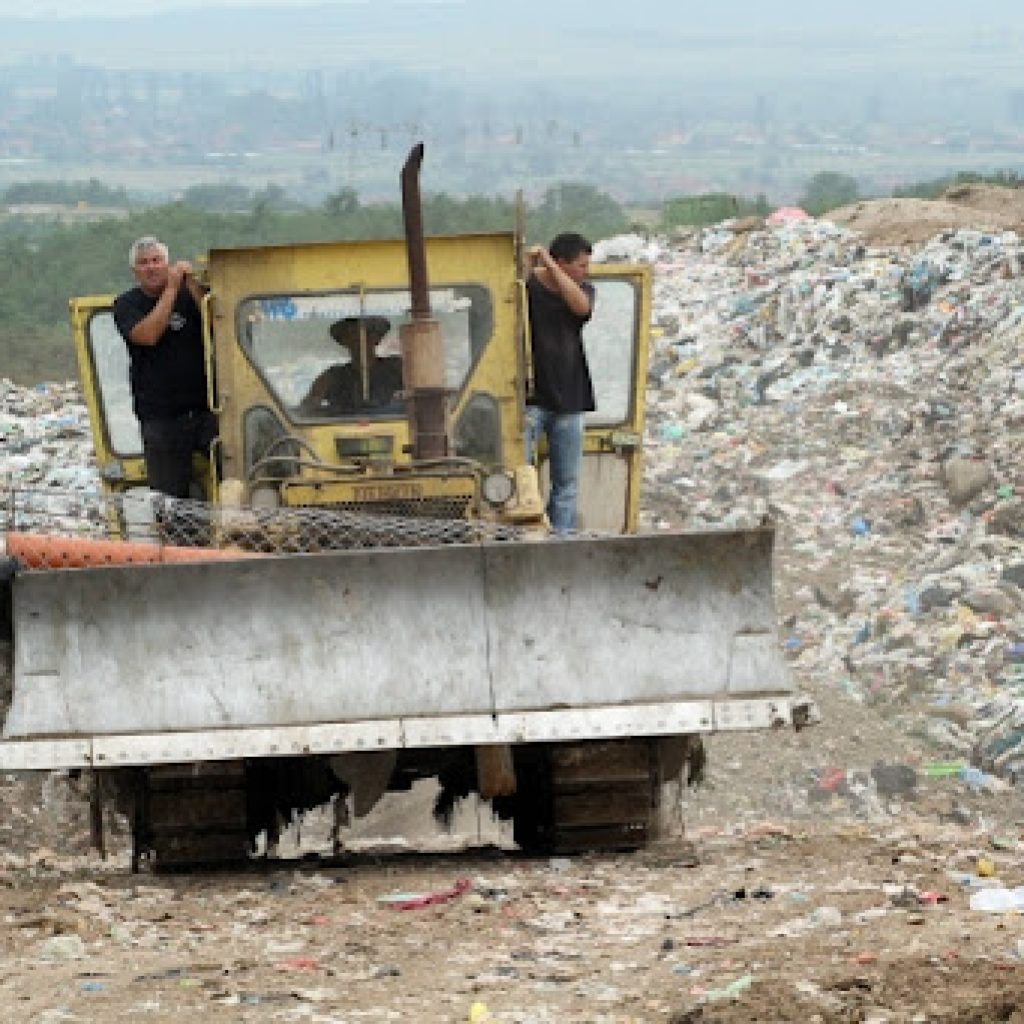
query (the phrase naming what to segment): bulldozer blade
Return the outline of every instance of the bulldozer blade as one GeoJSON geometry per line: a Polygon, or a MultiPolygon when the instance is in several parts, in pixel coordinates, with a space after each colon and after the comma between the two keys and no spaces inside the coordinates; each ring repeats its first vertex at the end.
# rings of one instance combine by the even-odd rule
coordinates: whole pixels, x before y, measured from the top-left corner
{"type": "Polygon", "coordinates": [[[776,638],[771,569],[772,530],[661,534],[334,552],[191,564],[141,565],[20,573],[13,578],[14,687],[3,731],[4,738],[66,737],[432,718],[790,694],[790,681],[776,638]]]}

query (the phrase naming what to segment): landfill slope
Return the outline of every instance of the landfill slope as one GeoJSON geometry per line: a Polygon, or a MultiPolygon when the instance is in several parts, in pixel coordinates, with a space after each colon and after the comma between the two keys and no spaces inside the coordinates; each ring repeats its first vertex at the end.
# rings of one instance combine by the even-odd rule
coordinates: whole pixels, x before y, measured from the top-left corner
{"type": "Polygon", "coordinates": [[[800,684],[812,691],[838,690],[944,755],[968,757],[993,719],[1013,708],[1024,679],[1022,593],[1024,514],[1022,466],[1024,287],[1019,237],[967,229],[945,232],[919,247],[868,247],[860,236],[826,221],[805,221],[770,230],[737,232],[724,225],[645,253],[660,267],[655,305],[658,332],[652,369],[647,445],[647,526],[711,527],[752,524],[767,515],[778,524],[777,595],[784,646],[800,684]]]}

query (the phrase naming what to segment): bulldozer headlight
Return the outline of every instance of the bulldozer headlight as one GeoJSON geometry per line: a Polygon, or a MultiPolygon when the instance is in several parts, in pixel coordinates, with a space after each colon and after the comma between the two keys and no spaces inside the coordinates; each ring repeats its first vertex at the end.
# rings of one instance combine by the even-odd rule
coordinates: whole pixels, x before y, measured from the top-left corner
{"type": "Polygon", "coordinates": [[[514,485],[512,476],[504,472],[495,472],[487,475],[483,480],[482,489],[483,496],[488,503],[494,506],[502,506],[510,500],[514,492],[514,485]]]}

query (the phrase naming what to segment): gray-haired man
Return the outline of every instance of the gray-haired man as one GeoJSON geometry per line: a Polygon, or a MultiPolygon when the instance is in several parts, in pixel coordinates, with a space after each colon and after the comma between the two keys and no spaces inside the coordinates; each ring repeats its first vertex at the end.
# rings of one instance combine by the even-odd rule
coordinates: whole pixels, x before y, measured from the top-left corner
{"type": "Polygon", "coordinates": [[[138,239],[129,250],[129,263],[138,284],[117,297],[113,309],[115,324],[128,346],[134,412],[140,421],[148,481],[153,489],[174,497],[188,497],[193,451],[207,453],[217,433],[216,419],[209,409],[200,308],[203,292],[186,260],[169,264],[167,246],[151,235],[138,239]]]}

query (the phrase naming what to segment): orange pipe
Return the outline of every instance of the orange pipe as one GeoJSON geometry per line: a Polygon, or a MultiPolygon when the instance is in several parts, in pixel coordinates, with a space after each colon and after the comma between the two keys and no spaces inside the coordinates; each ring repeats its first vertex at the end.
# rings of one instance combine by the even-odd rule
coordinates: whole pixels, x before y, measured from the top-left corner
{"type": "Polygon", "coordinates": [[[148,543],[8,532],[0,543],[0,552],[16,558],[26,569],[84,568],[95,566],[220,561],[262,556],[257,553],[240,550],[173,546],[148,543]]]}

